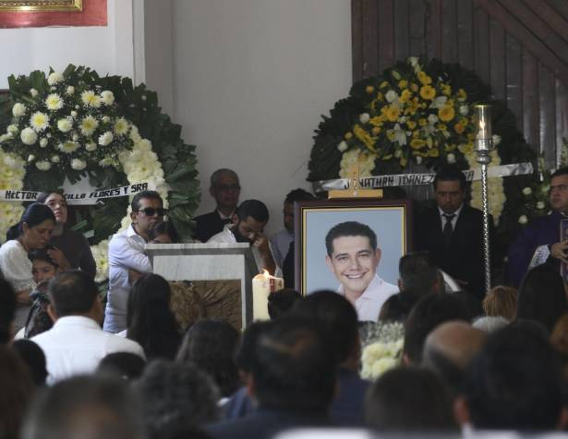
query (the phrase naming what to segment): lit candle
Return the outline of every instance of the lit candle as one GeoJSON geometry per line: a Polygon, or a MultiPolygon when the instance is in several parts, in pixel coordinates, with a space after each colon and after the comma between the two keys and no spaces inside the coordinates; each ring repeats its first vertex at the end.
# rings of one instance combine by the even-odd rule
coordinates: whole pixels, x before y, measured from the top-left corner
{"type": "Polygon", "coordinates": [[[474,110],[476,124],[478,130],[476,134],[476,139],[483,140],[489,140],[492,138],[491,115],[490,116],[491,106],[489,105],[475,105],[474,110]]]}
{"type": "Polygon", "coordinates": [[[253,289],[253,320],[269,320],[268,307],[268,298],[269,294],[284,288],[284,280],[270,275],[268,271],[264,269],[264,272],[255,276],[252,281],[253,289]]]}

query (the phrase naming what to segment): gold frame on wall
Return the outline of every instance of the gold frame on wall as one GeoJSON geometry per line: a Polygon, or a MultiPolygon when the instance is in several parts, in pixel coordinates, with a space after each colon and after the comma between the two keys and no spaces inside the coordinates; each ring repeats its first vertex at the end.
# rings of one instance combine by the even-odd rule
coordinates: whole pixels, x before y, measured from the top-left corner
{"type": "Polygon", "coordinates": [[[79,12],[83,10],[83,0],[5,0],[0,0],[0,12],[79,12]]]}

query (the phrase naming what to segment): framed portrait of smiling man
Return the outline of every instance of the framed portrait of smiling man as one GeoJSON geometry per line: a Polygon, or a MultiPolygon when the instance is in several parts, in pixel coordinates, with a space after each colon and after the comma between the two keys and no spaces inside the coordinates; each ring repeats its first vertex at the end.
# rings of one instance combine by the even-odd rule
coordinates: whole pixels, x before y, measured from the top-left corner
{"type": "Polygon", "coordinates": [[[305,295],[318,290],[325,289],[340,292],[354,303],[359,296],[367,296],[380,290],[382,295],[388,295],[397,291],[399,258],[410,251],[412,206],[409,200],[339,199],[298,202],[295,206],[295,260],[296,264],[295,277],[295,288],[305,295]]]}

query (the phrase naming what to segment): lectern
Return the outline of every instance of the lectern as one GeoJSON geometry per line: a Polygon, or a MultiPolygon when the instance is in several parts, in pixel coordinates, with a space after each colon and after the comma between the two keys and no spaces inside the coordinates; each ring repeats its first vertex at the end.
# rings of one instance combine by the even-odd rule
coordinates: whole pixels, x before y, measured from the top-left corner
{"type": "Polygon", "coordinates": [[[153,272],[162,276],[168,281],[205,281],[240,280],[242,324],[244,328],[252,319],[252,284],[251,280],[258,272],[257,267],[249,243],[238,243],[234,244],[218,243],[200,244],[147,244],[146,250],[153,267],[153,272]]]}

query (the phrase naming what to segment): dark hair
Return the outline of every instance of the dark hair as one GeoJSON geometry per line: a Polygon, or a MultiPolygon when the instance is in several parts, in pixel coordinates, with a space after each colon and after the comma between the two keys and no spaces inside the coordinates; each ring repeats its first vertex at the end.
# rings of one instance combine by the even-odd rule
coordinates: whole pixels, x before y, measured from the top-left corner
{"type": "Polygon", "coordinates": [[[314,200],[315,198],[312,194],[303,189],[299,188],[291,191],[287,194],[284,202],[287,203],[292,204],[297,201],[303,201],[314,200]]]}
{"type": "Polygon", "coordinates": [[[37,249],[31,250],[28,254],[28,258],[33,264],[33,261],[38,260],[44,261],[44,262],[48,263],[56,268],[58,268],[59,267],[57,263],[49,256],[47,248],[43,248],[41,249],[37,249]]]}
{"type": "Polygon", "coordinates": [[[406,293],[418,296],[424,293],[428,293],[433,292],[432,287],[438,279],[438,268],[429,253],[425,251],[420,251],[407,254],[401,257],[399,261],[399,274],[402,285],[402,290],[406,293]]]}
{"type": "Polygon", "coordinates": [[[450,395],[442,380],[434,373],[428,370],[416,367],[400,367],[386,371],[369,389],[365,403],[365,419],[368,426],[374,429],[385,432],[440,432],[458,430],[452,412],[452,403],[450,395]]]}
{"type": "Polygon", "coordinates": [[[262,332],[268,328],[268,321],[257,320],[247,326],[242,335],[240,343],[235,356],[235,363],[240,370],[246,373],[250,373],[252,370],[252,364],[253,364],[257,347],[258,341],[262,332]]]}
{"type": "Polygon", "coordinates": [[[7,240],[13,240],[18,238],[23,232],[22,224],[25,223],[30,227],[36,226],[47,220],[51,220],[55,224],[55,217],[51,209],[47,206],[36,202],[29,205],[24,212],[19,222],[8,229],[6,236],[7,240]]]}
{"type": "Polygon", "coordinates": [[[438,181],[459,181],[461,190],[465,190],[466,186],[466,181],[465,176],[461,170],[455,165],[451,164],[446,164],[439,168],[435,176],[433,183],[434,189],[437,189],[437,185],[438,181]]]}
{"type": "Polygon", "coordinates": [[[15,351],[5,346],[0,346],[0,431],[3,438],[18,438],[21,424],[28,406],[32,399],[34,388],[30,372],[23,361],[15,351]]]}
{"type": "Polygon", "coordinates": [[[150,439],[161,438],[160,434],[163,429],[197,426],[206,424],[216,421],[218,417],[218,393],[210,377],[195,365],[175,363],[163,360],[156,360],[148,364],[143,374],[136,384],[136,388],[143,397],[144,405],[144,411],[143,416],[150,439]]]}
{"type": "Polygon", "coordinates": [[[63,190],[58,189],[51,191],[41,192],[36,199],[36,202],[41,204],[45,204],[46,200],[53,194],[57,194],[61,196],[65,199],[63,190]]]}
{"type": "Polygon", "coordinates": [[[440,324],[452,320],[458,320],[469,321],[469,315],[467,310],[461,300],[452,294],[428,294],[419,300],[411,311],[406,320],[405,325],[404,345],[403,350],[411,362],[416,365],[420,364],[422,360],[422,352],[425,341],[429,333],[440,324]]]}
{"type": "Polygon", "coordinates": [[[261,407],[300,411],[308,410],[317,411],[327,411],[333,399],[337,376],[337,365],[334,353],[316,324],[306,319],[286,317],[269,322],[267,327],[260,335],[252,368],[255,396],[261,407]]]}
{"type": "Polygon", "coordinates": [[[42,349],[33,341],[26,339],[19,339],[12,342],[12,347],[27,366],[32,378],[33,382],[36,386],[41,386],[45,384],[48,373],[46,367],[46,358],[42,349]]]}
{"type": "Polygon", "coordinates": [[[337,364],[342,363],[350,357],[358,346],[359,342],[358,319],[356,311],[349,301],[342,296],[332,291],[322,290],[310,294],[295,304],[292,311],[293,315],[315,321],[323,332],[326,337],[328,342],[334,351],[337,364]]]}
{"type": "Polygon", "coordinates": [[[263,202],[254,199],[250,199],[245,201],[240,204],[236,210],[236,215],[240,221],[245,221],[248,217],[252,217],[256,221],[264,223],[268,222],[269,218],[269,212],[266,206],[263,202]]]}
{"type": "Polygon", "coordinates": [[[157,191],[150,190],[146,190],[138,193],[134,196],[131,202],[131,212],[139,212],[139,204],[140,200],[144,199],[148,199],[159,200],[163,206],[163,201],[160,195],[157,191]]]}
{"type": "Polygon", "coordinates": [[[277,318],[289,311],[296,301],[301,299],[302,295],[297,291],[289,288],[285,288],[278,291],[268,294],[268,313],[271,319],[277,318]]]}
{"type": "Polygon", "coordinates": [[[530,270],[525,277],[519,289],[517,301],[517,319],[526,319],[535,320],[543,324],[550,333],[559,318],[568,311],[568,306],[565,293],[564,284],[560,275],[556,270],[546,265],[540,265],[530,270]]]}
{"type": "Polygon", "coordinates": [[[550,344],[545,332],[537,326],[525,323],[521,324],[514,323],[489,335],[481,351],[474,359],[466,374],[465,397],[468,402],[471,422],[476,429],[500,429],[525,431],[530,430],[551,430],[556,428],[562,411],[562,384],[560,363],[556,353],[550,344]]]}
{"type": "Polygon", "coordinates": [[[328,232],[325,239],[327,254],[331,257],[333,253],[333,241],[338,238],[348,236],[359,236],[368,237],[370,245],[374,251],[377,247],[377,238],[375,232],[368,226],[359,222],[353,221],[346,221],[338,224],[332,227],[328,232]]]}
{"type": "Polygon", "coordinates": [[[236,172],[230,169],[226,168],[221,168],[219,169],[218,169],[212,173],[210,179],[210,183],[211,187],[213,187],[217,185],[219,177],[223,174],[227,174],[232,176],[239,180],[239,178],[236,172]]]}
{"type": "Polygon", "coordinates": [[[107,376],[77,376],[57,383],[52,387],[48,388],[36,399],[24,425],[22,438],[29,439],[72,439],[80,437],[87,437],[91,439],[137,439],[143,436],[143,427],[140,417],[140,401],[132,390],[121,380],[107,376]]]}
{"type": "Polygon", "coordinates": [[[0,345],[6,344],[11,340],[11,334],[12,324],[14,320],[17,305],[16,294],[10,283],[0,276],[0,345]]]}
{"type": "Polygon", "coordinates": [[[235,355],[239,340],[239,332],[225,320],[205,319],[196,322],[186,333],[176,359],[179,362],[185,363],[192,362],[211,375],[218,387],[222,396],[229,396],[237,390],[240,385],[239,375],[235,361],[235,355]]]}
{"type": "Polygon", "coordinates": [[[173,244],[179,242],[179,236],[177,231],[175,227],[171,221],[164,221],[156,224],[148,233],[148,240],[151,241],[158,236],[163,234],[167,234],[170,238],[173,244]]]}
{"type": "Polygon", "coordinates": [[[161,275],[146,273],[134,282],[129,293],[126,319],[127,325],[127,337],[139,343],[144,349],[147,358],[161,357],[173,360],[181,341],[180,328],[170,307],[171,290],[169,284],[161,275]]]}
{"type": "Polygon", "coordinates": [[[557,170],[551,175],[551,179],[559,176],[568,175],[568,167],[562,167],[557,170]]]}
{"type": "Polygon", "coordinates": [[[421,297],[408,294],[404,292],[400,292],[391,296],[384,302],[379,314],[379,320],[382,321],[399,322],[404,323],[404,322],[415,304],[421,297]]]}
{"type": "Polygon", "coordinates": [[[146,361],[139,355],[129,352],[114,352],[105,356],[100,362],[97,368],[97,373],[113,376],[128,381],[132,381],[139,378],[142,374],[146,365],[146,361]]]}
{"type": "Polygon", "coordinates": [[[51,296],[51,302],[58,317],[62,317],[70,315],[88,313],[92,308],[95,301],[98,297],[98,288],[92,277],[88,274],[79,270],[68,270],[58,274],[50,280],[48,289],[51,296]]]}

